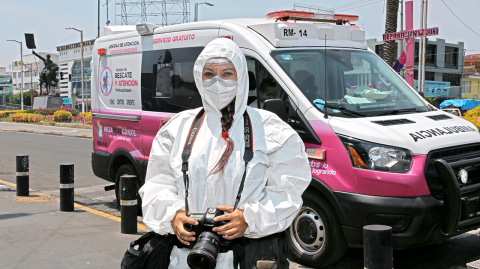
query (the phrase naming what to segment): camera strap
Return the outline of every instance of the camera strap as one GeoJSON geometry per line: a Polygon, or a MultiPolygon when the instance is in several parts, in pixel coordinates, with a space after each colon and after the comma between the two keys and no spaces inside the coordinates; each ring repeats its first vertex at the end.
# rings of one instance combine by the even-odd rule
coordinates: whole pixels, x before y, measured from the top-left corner
{"type": "MultiPolygon", "coordinates": [[[[199,130],[202,124],[204,119],[205,113],[203,109],[202,108],[198,114],[195,117],[186,140],[182,154],[182,169],[185,188],[185,211],[187,215],[189,214],[188,201],[188,194],[189,180],[187,172],[188,170],[188,161],[192,151],[193,145],[197,136],[199,130]]],[[[244,125],[244,134],[245,150],[244,155],[245,169],[236,199],[233,211],[235,210],[240,200],[243,189],[246,176],[246,172],[249,161],[253,158],[253,145],[252,128],[251,121],[246,110],[243,115],[244,125]]]]}

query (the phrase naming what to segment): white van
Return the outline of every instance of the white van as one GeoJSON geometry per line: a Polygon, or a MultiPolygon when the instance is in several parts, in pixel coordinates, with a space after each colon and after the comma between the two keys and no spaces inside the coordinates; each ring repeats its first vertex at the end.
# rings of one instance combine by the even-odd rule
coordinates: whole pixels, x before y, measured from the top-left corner
{"type": "Polygon", "coordinates": [[[392,226],[394,247],[398,249],[433,243],[480,227],[480,133],[471,123],[430,106],[380,58],[367,47],[364,29],[353,24],[358,17],[345,15],[319,16],[309,12],[281,11],[271,13],[264,19],[232,19],[197,22],[161,27],[146,22],[132,26],[107,26],[103,37],[96,39],[92,64],[92,101],[94,128],[92,167],[96,175],[114,183],[118,195],[120,174],[136,174],[139,178],[139,185],[143,184],[153,138],[165,122],[176,113],[202,105],[193,77],[194,62],[206,44],[218,37],[230,38],[241,48],[247,58],[250,83],[249,104],[275,112],[298,132],[305,143],[313,177],[311,184],[303,196],[303,208],[289,229],[290,249],[289,258],[311,267],[320,267],[335,263],[343,257],[349,247],[362,247],[362,227],[373,223],[392,226]]]}

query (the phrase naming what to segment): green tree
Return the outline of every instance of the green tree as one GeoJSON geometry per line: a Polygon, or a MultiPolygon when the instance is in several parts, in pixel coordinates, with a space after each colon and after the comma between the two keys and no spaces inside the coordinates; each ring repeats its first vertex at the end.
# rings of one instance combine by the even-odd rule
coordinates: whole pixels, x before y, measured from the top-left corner
{"type": "Polygon", "coordinates": [[[7,93],[5,96],[5,102],[7,103],[11,103],[11,99],[12,99],[14,95],[11,93],[7,93]]]}
{"type": "MultiPolygon", "coordinates": [[[[387,0],[386,9],[387,10],[386,15],[385,29],[385,33],[392,33],[397,31],[397,27],[399,0],[387,0]]],[[[394,52],[395,54],[395,40],[389,41],[384,42],[383,50],[384,54],[383,55],[383,59],[388,65],[393,66],[394,61],[395,57],[394,52]]]]}

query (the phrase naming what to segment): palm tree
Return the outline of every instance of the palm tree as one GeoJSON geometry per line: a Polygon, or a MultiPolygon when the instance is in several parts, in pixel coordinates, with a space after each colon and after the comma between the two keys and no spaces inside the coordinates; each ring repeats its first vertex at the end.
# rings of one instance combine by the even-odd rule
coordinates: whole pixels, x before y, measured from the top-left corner
{"type": "MultiPolygon", "coordinates": [[[[387,0],[386,9],[387,10],[386,15],[385,29],[385,33],[392,33],[397,31],[397,19],[399,3],[399,0],[387,0]]],[[[384,51],[383,57],[384,61],[392,67],[395,59],[395,40],[389,41],[384,42],[383,53],[384,51]]]]}

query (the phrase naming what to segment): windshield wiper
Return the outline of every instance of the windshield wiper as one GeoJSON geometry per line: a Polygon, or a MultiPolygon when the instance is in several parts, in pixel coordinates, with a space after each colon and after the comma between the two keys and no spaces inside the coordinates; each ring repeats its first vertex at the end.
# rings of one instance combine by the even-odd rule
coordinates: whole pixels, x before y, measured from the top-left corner
{"type": "Polygon", "coordinates": [[[352,115],[350,116],[365,117],[370,117],[370,115],[359,112],[345,108],[343,105],[336,105],[331,103],[327,103],[326,107],[334,109],[338,109],[341,110],[342,113],[352,115]]]}
{"type": "Polygon", "coordinates": [[[390,115],[394,115],[403,113],[414,112],[421,112],[423,111],[419,111],[415,108],[410,108],[406,109],[396,109],[383,112],[375,114],[372,114],[372,116],[390,115]]]}

